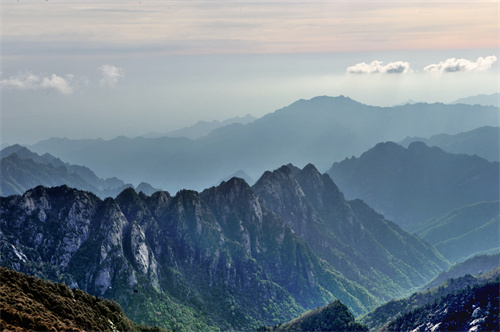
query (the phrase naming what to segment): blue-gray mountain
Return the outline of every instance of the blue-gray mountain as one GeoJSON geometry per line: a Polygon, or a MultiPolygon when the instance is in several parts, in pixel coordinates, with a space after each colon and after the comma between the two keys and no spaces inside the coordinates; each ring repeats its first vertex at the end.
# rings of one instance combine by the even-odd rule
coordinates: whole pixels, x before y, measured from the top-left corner
{"type": "Polygon", "coordinates": [[[232,329],[253,329],[262,325],[273,325],[297,317],[303,312],[339,299],[356,314],[366,312],[389,297],[402,295],[411,288],[421,286],[449,265],[430,245],[403,231],[359,201],[347,202],[328,176],[319,174],[311,164],[302,170],[288,167],[264,174],[253,189],[241,179],[236,178],[201,192],[183,190],[172,196],[166,192],[157,192],[150,196],[127,189],[115,198],[100,199],[93,194],[64,186],[51,188],[37,187],[22,194],[1,199],[0,239],[2,264],[19,271],[63,282],[91,293],[117,300],[134,321],[180,329],[198,330],[211,328],[232,329]],[[278,204],[273,212],[273,193],[286,207],[294,203],[298,212],[305,211],[309,214],[302,225],[284,215],[278,204]],[[327,232],[316,237],[303,238],[297,226],[327,232]],[[320,256],[316,245],[311,250],[312,240],[324,243],[326,253],[320,256]],[[272,177],[289,178],[275,182],[272,177]],[[367,252],[368,245],[374,248],[372,253],[367,252]],[[314,186],[317,194],[310,196],[314,186]]]}
{"type": "Polygon", "coordinates": [[[421,142],[414,142],[406,148],[391,142],[380,143],[357,158],[352,158],[333,164],[332,168],[327,172],[334,180],[348,198],[360,198],[388,218],[407,228],[416,228],[418,223],[424,222],[431,218],[439,218],[454,209],[477,202],[498,200],[499,196],[500,171],[499,162],[490,162],[477,156],[461,155],[448,153],[436,147],[429,147],[421,142]]]}
{"type": "Polygon", "coordinates": [[[476,104],[485,106],[490,105],[494,106],[499,107],[500,101],[500,93],[496,93],[492,94],[488,94],[490,95],[482,94],[458,99],[451,104],[460,104],[458,103],[465,104],[476,105],[476,104]]]}
{"type": "Polygon", "coordinates": [[[448,279],[456,278],[465,276],[468,274],[473,275],[477,275],[486,274],[495,269],[500,267],[500,252],[495,254],[487,255],[488,254],[477,255],[470,258],[462,262],[457,263],[451,266],[448,270],[441,273],[436,277],[424,286],[422,289],[427,289],[437,287],[443,283],[448,279]]]}
{"type": "Polygon", "coordinates": [[[477,253],[500,252],[500,201],[494,201],[492,202],[481,202],[459,208],[454,210],[439,218],[433,218],[422,224],[414,232],[421,237],[431,243],[452,263],[461,261],[477,253]]]}
{"type": "Polygon", "coordinates": [[[320,169],[327,169],[335,161],[339,161],[347,157],[360,154],[382,140],[400,141],[409,135],[425,137],[440,133],[454,133],[471,130],[478,127],[500,123],[498,107],[473,105],[417,104],[383,108],[365,105],[345,97],[317,97],[310,100],[301,100],[245,125],[235,124],[216,129],[205,137],[195,140],[167,137],[152,139],[119,137],[110,141],[96,140],[72,140],[56,138],[41,142],[29,148],[38,153],[49,153],[71,163],[88,166],[101,177],[116,176],[128,182],[135,183],[145,181],[172,192],[185,188],[200,190],[213,184],[214,179],[223,179],[241,169],[252,178],[257,178],[265,171],[289,163],[302,166],[312,162],[320,169]]]}
{"type": "MultiPolygon", "coordinates": [[[[0,151],[0,195],[5,196],[17,194],[22,194],[26,191],[40,185],[51,187],[65,184],[71,187],[92,192],[102,198],[113,196],[114,197],[126,188],[134,186],[131,184],[127,184],[115,177],[106,179],[102,179],[96,176],[94,172],[87,167],[65,163],[51,155],[47,153],[41,156],[20,145],[12,145],[0,151]]],[[[136,189],[150,195],[157,190],[147,183],[141,182],[136,189]]]]}
{"type": "Polygon", "coordinates": [[[418,141],[424,142],[427,146],[436,146],[447,152],[459,154],[463,154],[476,155],[490,161],[500,161],[500,127],[484,126],[470,131],[464,132],[454,135],[442,134],[434,135],[429,138],[415,137],[408,137],[398,143],[406,148],[410,143],[418,141]]]}

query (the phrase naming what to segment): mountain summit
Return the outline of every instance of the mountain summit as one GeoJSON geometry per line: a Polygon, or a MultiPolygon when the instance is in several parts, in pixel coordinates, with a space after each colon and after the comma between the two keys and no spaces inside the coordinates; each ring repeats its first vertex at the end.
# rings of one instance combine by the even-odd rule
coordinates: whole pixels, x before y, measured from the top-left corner
{"type": "Polygon", "coordinates": [[[51,188],[39,186],[20,195],[11,196],[1,200],[0,229],[2,262],[9,267],[28,274],[36,274],[119,302],[129,317],[138,322],[170,328],[204,329],[216,327],[223,329],[251,329],[290,320],[306,310],[325,305],[338,298],[355,314],[365,313],[383,301],[406,293],[409,289],[421,286],[448,266],[447,262],[429,245],[391,223],[360,201],[347,201],[328,175],[320,174],[312,164],[300,169],[289,165],[264,174],[252,188],[241,178],[234,178],[200,192],[183,190],[172,196],[167,192],[159,191],[150,196],[128,188],[115,198],[100,199],[93,194],[64,186],[51,188]]]}
{"type": "Polygon", "coordinates": [[[400,141],[408,136],[426,137],[439,133],[456,133],[499,122],[498,108],[475,105],[416,104],[393,107],[377,107],[365,105],[346,97],[328,97],[324,96],[296,102],[247,124],[233,124],[216,129],[206,136],[195,140],[184,138],[165,137],[150,139],[139,137],[132,139],[121,137],[111,140],[76,140],[54,139],[40,142],[29,148],[38,153],[49,153],[73,164],[85,165],[103,177],[117,177],[131,183],[147,182],[172,192],[182,189],[202,190],[213,184],[214,179],[223,179],[241,169],[252,178],[258,178],[264,171],[289,163],[302,166],[312,163],[322,170],[329,168],[333,162],[342,160],[346,157],[360,154],[379,142],[386,141],[400,141]]]}

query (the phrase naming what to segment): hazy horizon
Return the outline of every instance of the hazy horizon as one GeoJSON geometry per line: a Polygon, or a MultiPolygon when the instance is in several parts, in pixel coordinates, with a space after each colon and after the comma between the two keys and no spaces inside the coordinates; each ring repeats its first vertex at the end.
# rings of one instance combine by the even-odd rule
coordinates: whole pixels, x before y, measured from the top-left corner
{"type": "Polygon", "coordinates": [[[499,92],[498,39],[498,4],[494,2],[385,2],[375,1],[355,2],[329,1],[317,3],[275,2],[120,1],[111,3],[50,1],[22,1],[2,4],[2,69],[0,76],[2,94],[1,109],[1,144],[31,144],[52,137],[111,139],[120,135],[134,137],[153,132],[166,132],[192,125],[198,121],[219,121],[248,114],[258,118],[299,100],[324,95],[333,96],[344,95],[367,105],[392,106],[408,101],[449,103],[464,97],[499,92]]]}

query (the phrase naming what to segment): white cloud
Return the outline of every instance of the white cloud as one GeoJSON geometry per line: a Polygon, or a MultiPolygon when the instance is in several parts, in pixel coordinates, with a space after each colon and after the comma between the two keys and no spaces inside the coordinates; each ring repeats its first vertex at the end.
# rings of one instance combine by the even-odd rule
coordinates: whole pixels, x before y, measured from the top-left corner
{"type": "Polygon", "coordinates": [[[368,64],[364,62],[349,67],[345,70],[349,74],[402,74],[407,73],[412,71],[408,62],[399,61],[388,63],[387,65],[383,65],[383,62],[375,60],[368,64]]]}
{"type": "Polygon", "coordinates": [[[12,76],[7,79],[2,79],[1,84],[2,86],[15,88],[23,90],[30,89],[53,89],[58,91],[64,94],[70,94],[74,91],[68,82],[74,77],[70,74],[66,75],[66,79],[55,74],[48,76],[44,76],[40,74],[37,75],[29,72],[21,73],[16,76],[12,76]]]}
{"type": "Polygon", "coordinates": [[[54,74],[52,74],[50,78],[45,76],[40,84],[41,89],[42,88],[46,88],[48,89],[52,88],[64,94],[70,94],[74,91],[73,90],[69,85],[67,80],[61,77],[54,74]]]}
{"type": "Polygon", "coordinates": [[[123,68],[115,67],[116,66],[106,64],[99,67],[99,69],[102,73],[102,77],[100,81],[100,85],[102,86],[113,87],[115,86],[117,82],[125,77],[125,71],[123,68]]]}
{"type": "Polygon", "coordinates": [[[490,69],[493,63],[497,62],[497,57],[495,55],[484,57],[479,57],[476,62],[465,59],[450,58],[437,64],[432,64],[425,67],[424,71],[432,73],[462,72],[467,72],[482,71],[490,69]]]}

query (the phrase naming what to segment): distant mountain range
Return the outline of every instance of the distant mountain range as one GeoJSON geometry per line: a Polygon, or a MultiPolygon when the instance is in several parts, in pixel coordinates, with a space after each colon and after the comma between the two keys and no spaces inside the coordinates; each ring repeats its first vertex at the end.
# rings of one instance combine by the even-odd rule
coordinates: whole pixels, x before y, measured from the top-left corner
{"type": "Polygon", "coordinates": [[[461,277],[468,275],[485,275],[496,268],[500,267],[500,253],[489,255],[476,255],[462,262],[457,263],[451,266],[448,270],[441,273],[422,288],[422,290],[438,287],[449,279],[461,277]]]}
{"type": "Polygon", "coordinates": [[[421,142],[413,142],[406,148],[391,142],[380,143],[357,158],[353,157],[334,164],[331,169],[327,172],[349,199],[360,198],[388,218],[409,229],[416,229],[418,224],[426,221],[431,218],[440,218],[453,209],[479,202],[498,200],[500,192],[499,187],[500,166],[498,162],[490,162],[476,156],[450,154],[437,147],[429,147],[421,142]]]}
{"type": "MultiPolygon", "coordinates": [[[[47,153],[41,156],[20,145],[12,145],[0,151],[0,195],[5,196],[24,193],[27,190],[35,187],[39,185],[49,186],[58,186],[64,184],[75,188],[92,192],[102,198],[118,195],[123,189],[134,186],[131,184],[127,184],[115,177],[109,178],[105,180],[97,177],[93,171],[86,167],[77,165],[72,165],[63,162],[59,159],[47,153]]],[[[147,183],[142,182],[136,189],[150,195],[157,190],[147,183]]]]}
{"type": "Polygon", "coordinates": [[[256,118],[248,114],[243,117],[237,117],[228,119],[223,121],[219,121],[215,120],[211,122],[203,121],[199,121],[195,124],[191,126],[176,130],[164,133],[154,132],[141,136],[147,138],[157,138],[166,136],[169,137],[183,137],[191,139],[197,139],[206,136],[216,129],[225,126],[233,124],[245,124],[253,122],[256,118]]]}
{"type": "Polygon", "coordinates": [[[310,100],[301,100],[247,124],[232,124],[214,130],[207,136],[194,140],[183,138],[164,137],[151,139],[138,137],[133,139],[122,137],[107,141],[101,140],[73,140],[54,138],[38,143],[28,148],[40,154],[49,153],[73,164],[86,165],[103,178],[115,176],[133,183],[145,181],[163,189],[174,191],[184,188],[200,190],[213,184],[214,179],[223,179],[241,169],[252,178],[256,178],[265,171],[289,163],[301,166],[312,163],[324,171],[335,161],[339,161],[349,156],[360,154],[380,141],[400,141],[409,136],[427,137],[439,133],[448,133],[452,134],[499,123],[498,107],[460,104],[452,105],[420,103],[387,108],[368,106],[342,96],[338,97],[317,97],[310,100]]]}
{"type": "Polygon", "coordinates": [[[478,105],[488,106],[489,105],[499,107],[500,101],[500,94],[498,93],[493,93],[495,94],[490,94],[488,95],[482,94],[459,99],[454,102],[453,103],[453,104],[457,104],[461,103],[463,104],[478,105]]]}
{"type": "Polygon", "coordinates": [[[418,141],[424,142],[427,146],[436,146],[450,153],[476,155],[490,161],[500,161],[500,127],[484,126],[467,132],[463,132],[455,135],[442,134],[434,135],[429,138],[415,137],[408,137],[398,143],[406,148],[410,143],[418,141]]]}
{"type": "Polygon", "coordinates": [[[289,165],[264,174],[252,188],[242,179],[235,178],[200,192],[184,190],[173,196],[166,192],[157,192],[150,196],[127,189],[114,198],[100,199],[93,194],[64,186],[49,188],[39,186],[23,194],[1,199],[0,215],[0,250],[2,265],[32,275],[36,275],[115,300],[121,304],[129,317],[137,322],[174,329],[203,330],[217,327],[223,329],[254,329],[263,325],[273,325],[293,319],[306,310],[322,306],[339,299],[355,314],[365,313],[383,301],[406,294],[409,290],[421,287],[450,264],[430,245],[385,219],[361,201],[347,201],[328,175],[321,174],[311,164],[301,169],[289,165]]]}
{"type": "Polygon", "coordinates": [[[500,252],[500,201],[495,201],[491,202],[481,202],[459,208],[454,210],[439,218],[432,219],[420,225],[414,232],[425,240],[433,244],[450,262],[454,263],[464,260],[470,256],[482,252],[500,252]]]}

